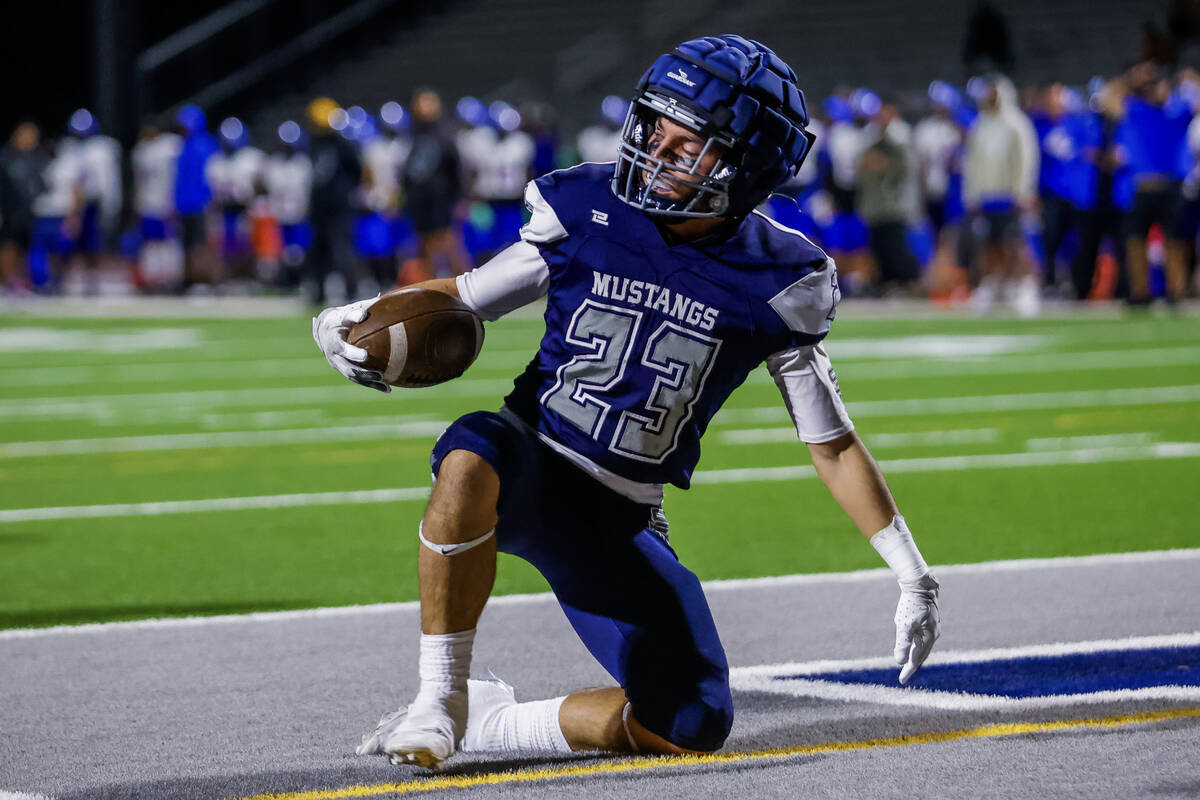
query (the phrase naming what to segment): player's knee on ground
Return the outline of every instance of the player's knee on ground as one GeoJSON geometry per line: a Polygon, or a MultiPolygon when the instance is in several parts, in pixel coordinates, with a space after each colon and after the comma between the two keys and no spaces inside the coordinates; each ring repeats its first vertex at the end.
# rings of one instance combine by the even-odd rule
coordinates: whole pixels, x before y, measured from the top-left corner
{"type": "MultiPolygon", "coordinates": [[[[671,718],[669,730],[664,734],[659,734],[639,722],[638,726],[650,736],[635,733],[634,737],[642,751],[672,754],[683,752],[695,752],[704,753],[716,751],[723,745],[732,727],[733,717],[732,699],[728,697],[724,702],[699,699],[676,710],[671,718]]],[[[634,719],[638,720],[638,710],[634,707],[634,719]]]]}
{"type": "MultiPolygon", "coordinates": [[[[630,693],[634,718],[646,729],[674,747],[682,750],[696,752],[710,752],[720,749],[728,736],[733,722],[733,703],[727,680],[719,680],[715,678],[701,682],[698,692],[692,691],[689,696],[663,691],[644,693],[630,693]]],[[[651,748],[658,753],[660,748],[651,748]]]]}

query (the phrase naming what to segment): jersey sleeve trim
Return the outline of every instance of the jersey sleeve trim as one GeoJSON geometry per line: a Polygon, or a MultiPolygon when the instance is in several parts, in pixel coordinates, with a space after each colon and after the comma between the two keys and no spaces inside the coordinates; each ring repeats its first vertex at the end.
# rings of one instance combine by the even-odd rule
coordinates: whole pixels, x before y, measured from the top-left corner
{"type": "Polygon", "coordinates": [[[520,230],[521,239],[532,244],[548,244],[564,238],[569,234],[553,208],[543,196],[540,189],[535,181],[530,181],[526,186],[524,198],[525,205],[531,216],[529,220],[520,230]]]}
{"type": "Polygon", "coordinates": [[[820,345],[808,345],[788,349],[769,356],[766,361],[768,369],[779,388],[800,440],[807,443],[818,444],[834,440],[854,430],[854,426],[846,410],[831,362],[820,345]]]}
{"type": "Polygon", "coordinates": [[[828,334],[840,297],[836,268],[833,259],[827,257],[824,264],[819,268],[812,271],[771,298],[768,303],[785,323],[791,331],[809,336],[822,337],[828,334]]]}
{"type": "Polygon", "coordinates": [[[549,281],[549,268],[537,246],[526,241],[518,241],[479,267],[456,277],[455,281],[461,300],[485,320],[492,321],[545,295],[549,281]]]}

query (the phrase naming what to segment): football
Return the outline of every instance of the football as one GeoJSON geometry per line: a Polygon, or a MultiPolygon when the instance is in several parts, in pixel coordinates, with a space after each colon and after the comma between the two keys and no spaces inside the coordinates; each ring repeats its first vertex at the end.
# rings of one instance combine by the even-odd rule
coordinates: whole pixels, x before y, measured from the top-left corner
{"type": "Polygon", "coordinates": [[[477,314],[456,298],[441,292],[424,289],[410,289],[383,297],[369,308],[368,316],[349,330],[346,341],[367,350],[368,357],[363,366],[382,373],[385,382],[395,387],[414,388],[434,386],[462,375],[478,356],[484,340],[482,321],[477,314]]]}

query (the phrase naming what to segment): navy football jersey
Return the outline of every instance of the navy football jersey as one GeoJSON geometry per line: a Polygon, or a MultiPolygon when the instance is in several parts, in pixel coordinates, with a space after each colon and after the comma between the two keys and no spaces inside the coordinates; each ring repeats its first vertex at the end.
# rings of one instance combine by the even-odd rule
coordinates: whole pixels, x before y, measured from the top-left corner
{"type": "Polygon", "coordinates": [[[612,164],[586,164],[540,177],[526,190],[532,218],[522,233],[524,241],[536,246],[547,267],[545,331],[539,350],[506,399],[506,405],[543,436],[623,478],[642,484],[673,484],[686,489],[700,454],[700,439],[713,415],[748,375],[769,356],[794,347],[816,344],[828,333],[839,296],[833,262],[811,241],[755,212],[745,219],[731,236],[671,245],[651,219],[617,199],[610,191],[612,164]]]}

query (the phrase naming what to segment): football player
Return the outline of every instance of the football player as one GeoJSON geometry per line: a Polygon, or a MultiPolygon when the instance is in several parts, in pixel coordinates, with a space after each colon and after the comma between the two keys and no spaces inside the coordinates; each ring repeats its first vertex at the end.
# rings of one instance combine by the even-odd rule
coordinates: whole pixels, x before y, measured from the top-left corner
{"type": "MultiPolygon", "coordinates": [[[[587,164],[547,175],[528,184],[525,198],[532,215],[517,242],[486,264],[457,278],[423,284],[459,298],[489,321],[545,295],[546,331],[539,350],[498,412],[468,413],[445,430],[432,451],[435,487],[418,532],[422,630],[417,697],[365,737],[359,752],[386,754],[393,762],[437,766],[456,751],[566,752],[591,749],[659,753],[706,752],[721,748],[733,723],[728,664],[699,581],[674,555],[661,505],[664,483],[686,488],[699,455],[699,439],[713,415],[753,369],[765,361],[826,486],[895,572],[901,585],[895,653],[903,683],[920,667],[938,636],[937,584],[914,542],[879,470],[853,429],[821,342],[827,333],[839,298],[834,264],[819,247],[754,210],[776,186],[793,174],[812,146],[805,103],[791,68],[760,43],[728,35],[691,40],[656,60],[637,86],[615,165],[587,164]],[[493,584],[497,550],[521,556],[542,571],[582,641],[619,685],[521,704],[503,682],[468,680],[475,627],[493,584]]],[[[374,299],[326,310],[314,321],[314,335],[333,366],[355,382],[386,391],[381,374],[359,367],[366,353],[343,340],[346,327],[365,316],[374,299]]]]}

